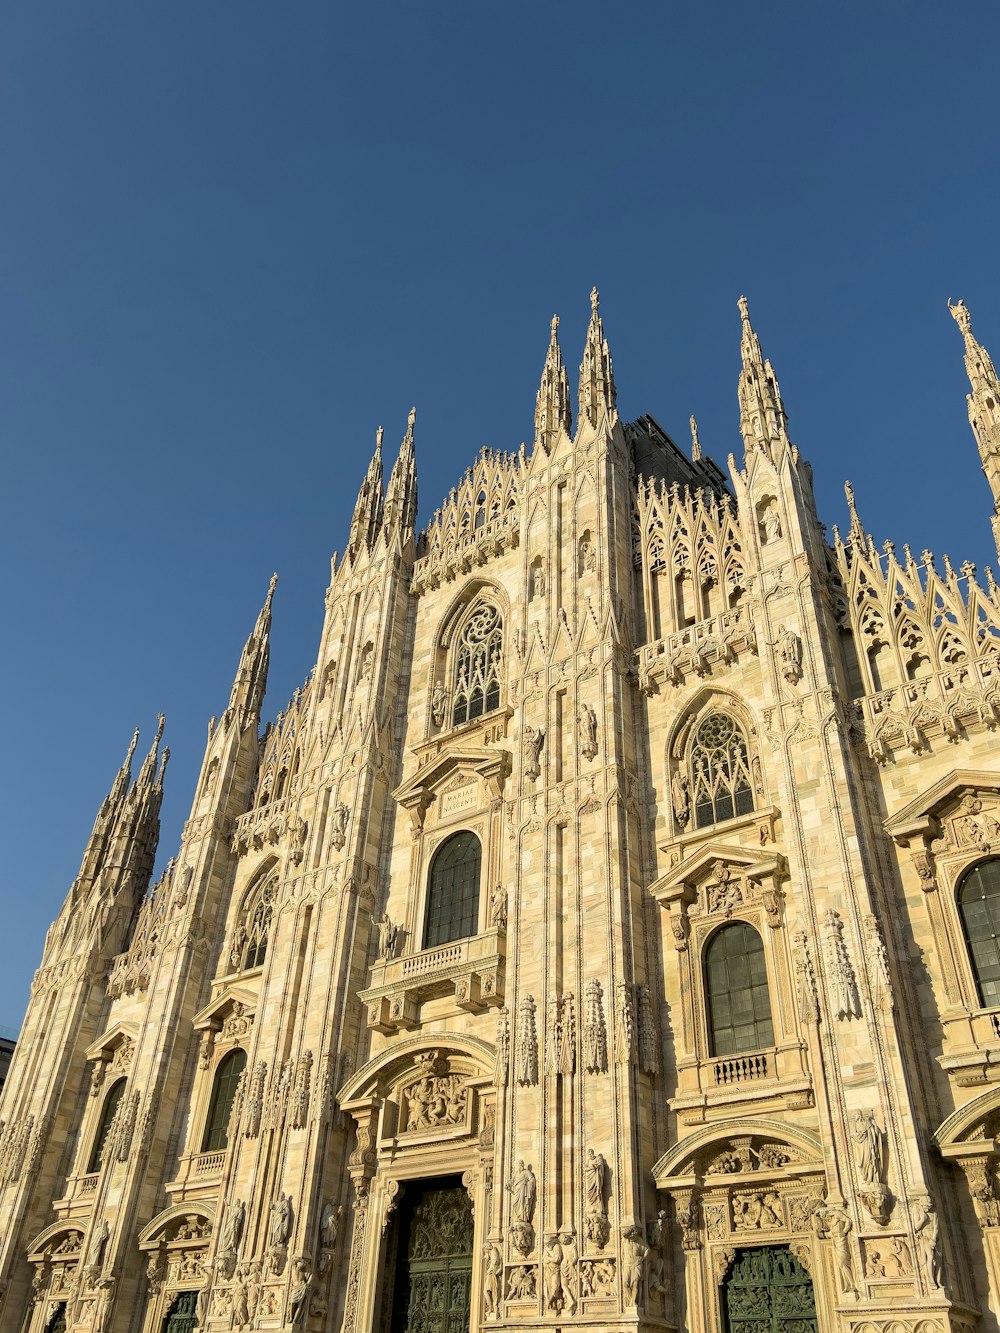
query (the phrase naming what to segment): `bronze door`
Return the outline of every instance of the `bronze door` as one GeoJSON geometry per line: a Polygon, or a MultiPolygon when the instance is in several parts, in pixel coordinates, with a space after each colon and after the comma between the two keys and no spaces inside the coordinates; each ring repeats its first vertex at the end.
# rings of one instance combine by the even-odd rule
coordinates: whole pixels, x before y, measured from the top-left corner
{"type": "Polygon", "coordinates": [[[393,1304],[392,1333],[469,1333],[470,1311],[473,1239],[473,1220],[469,1196],[462,1186],[409,1183],[400,1208],[399,1239],[393,1304]]]}
{"type": "Polygon", "coordinates": [[[787,1247],[767,1247],[739,1251],[726,1277],[722,1293],[726,1333],[816,1333],[817,1327],[813,1288],[810,1276],[787,1247]]]}
{"type": "Polygon", "coordinates": [[[192,1291],[179,1293],[166,1316],[163,1328],[163,1333],[191,1333],[197,1326],[196,1308],[197,1304],[197,1293],[192,1291]]]}

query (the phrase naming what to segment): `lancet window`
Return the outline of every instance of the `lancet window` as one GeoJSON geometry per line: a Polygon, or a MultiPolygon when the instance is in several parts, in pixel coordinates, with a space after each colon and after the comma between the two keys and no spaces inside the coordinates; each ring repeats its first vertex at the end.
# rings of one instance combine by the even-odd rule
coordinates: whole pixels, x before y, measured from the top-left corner
{"type": "Polygon", "coordinates": [[[752,812],[754,808],[753,788],[747,742],[743,731],[730,715],[714,711],[702,720],[696,731],[691,750],[691,785],[696,827],[705,827],[752,812]]]}
{"type": "Polygon", "coordinates": [[[231,953],[231,965],[234,970],[246,970],[262,966],[266,958],[277,890],[277,877],[271,874],[249,896],[243,920],[238,929],[231,953]]]}
{"type": "Polygon", "coordinates": [[[95,1173],[100,1170],[105,1146],[125,1089],[126,1081],[123,1077],[115,1082],[107,1092],[102,1109],[100,1119],[93,1142],[87,1169],[88,1174],[95,1173]]]}
{"type": "Polygon", "coordinates": [[[958,904],[971,964],[975,979],[980,1002],[985,1007],[1000,1007],[1000,858],[993,858],[977,865],[963,877],[958,892],[958,904]]]}
{"type": "Polygon", "coordinates": [[[223,1151],[228,1145],[228,1129],[236,1093],[246,1062],[246,1052],[239,1048],[229,1052],[220,1062],[216,1071],[209,1111],[202,1143],[202,1152],[223,1151]]]}
{"type": "Polygon", "coordinates": [[[432,862],[428,886],[424,948],[431,948],[475,934],[478,928],[481,865],[482,850],[479,838],[469,830],[453,834],[439,849],[432,862]]]}
{"type": "Polygon", "coordinates": [[[455,669],[453,703],[453,725],[459,726],[499,707],[502,670],[503,638],[503,622],[498,608],[487,602],[479,602],[466,621],[459,637],[455,669]]]}
{"type": "Polygon", "coordinates": [[[774,1041],[763,941],[755,929],[745,922],[734,922],[723,927],[711,937],[703,955],[710,1055],[720,1057],[760,1050],[772,1046],[774,1041]]]}

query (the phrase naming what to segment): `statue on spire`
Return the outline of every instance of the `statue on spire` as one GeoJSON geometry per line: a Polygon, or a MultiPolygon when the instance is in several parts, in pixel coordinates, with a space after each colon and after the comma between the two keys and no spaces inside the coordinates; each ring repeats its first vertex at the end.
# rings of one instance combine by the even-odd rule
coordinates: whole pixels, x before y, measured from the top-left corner
{"type": "Polygon", "coordinates": [[[580,371],[578,415],[580,419],[586,418],[596,428],[604,415],[611,422],[616,415],[616,390],[609,346],[605,337],[599,311],[599,291],[595,286],[590,293],[591,314],[580,371]]]}
{"type": "Polygon", "coordinates": [[[976,341],[971,328],[971,315],[963,300],[953,304],[949,299],[948,308],[963,336],[965,347],[964,359],[971,389],[967,397],[969,419],[977,444],[984,473],[990,486],[994,502],[992,524],[997,548],[1000,553],[1000,381],[990,355],[984,347],[976,341]]]}
{"type": "Polygon", "coordinates": [[[550,338],[535,406],[535,441],[549,454],[561,433],[569,434],[572,428],[572,420],[567,377],[558,342],[559,316],[553,315],[550,326],[550,338]]]}

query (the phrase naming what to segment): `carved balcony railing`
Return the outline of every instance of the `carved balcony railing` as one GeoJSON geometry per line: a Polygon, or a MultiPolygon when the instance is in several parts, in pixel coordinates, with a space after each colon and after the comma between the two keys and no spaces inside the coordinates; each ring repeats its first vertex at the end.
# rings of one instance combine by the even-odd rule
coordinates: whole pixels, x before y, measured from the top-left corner
{"type": "Polygon", "coordinates": [[[717,1086],[740,1084],[755,1080],[765,1079],[769,1076],[768,1059],[766,1052],[743,1056],[739,1056],[718,1060],[714,1063],[714,1077],[717,1086]]]}
{"type": "Polygon", "coordinates": [[[225,1150],[199,1154],[194,1160],[194,1175],[199,1176],[216,1175],[222,1172],[225,1160],[225,1150]]]}
{"type": "Polygon", "coordinates": [[[92,1173],[78,1177],[77,1182],[76,1194],[80,1196],[95,1193],[96,1191],[99,1178],[99,1173],[92,1173]]]}
{"type": "Polygon", "coordinates": [[[943,735],[950,741],[957,741],[964,726],[995,728],[1000,724],[1000,661],[994,652],[973,660],[956,664],[946,669],[872,694],[855,701],[853,708],[871,757],[884,763],[893,750],[907,747],[916,752],[924,750],[931,735],[943,735]]]}
{"type": "Polygon", "coordinates": [[[699,622],[665,637],[644,645],[637,650],[639,687],[646,694],[652,693],[659,682],[667,682],[680,686],[688,675],[705,676],[715,667],[728,665],[736,661],[741,653],[757,651],[757,642],[748,607],[740,605],[717,616],[699,622]]]}
{"type": "Polygon", "coordinates": [[[286,830],[291,798],[286,796],[278,800],[268,802],[247,812],[236,820],[233,828],[232,845],[234,852],[241,855],[252,849],[259,850],[268,845],[277,846],[286,830]]]}
{"type": "Polygon", "coordinates": [[[369,1029],[387,1033],[419,1025],[419,1005],[425,1000],[452,994],[457,1009],[474,1012],[503,1004],[506,945],[506,931],[501,927],[492,927],[479,934],[401,957],[378,960],[371,969],[371,985],[359,994],[367,1009],[369,1029]]]}

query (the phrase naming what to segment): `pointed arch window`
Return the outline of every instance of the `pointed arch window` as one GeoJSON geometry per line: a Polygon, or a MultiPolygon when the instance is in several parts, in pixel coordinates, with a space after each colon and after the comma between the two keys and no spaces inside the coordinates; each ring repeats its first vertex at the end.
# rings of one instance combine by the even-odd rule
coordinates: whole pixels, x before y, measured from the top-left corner
{"type": "Polygon", "coordinates": [[[493,604],[482,602],[476,606],[466,621],[459,638],[456,662],[453,704],[453,726],[459,726],[499,707],[503,645],[503,626],[501,614],[493,604]]]}
{"type": "Polygon", "coordinates": [[[228,1145],[229,1123],[237,1090],[246,1062],[246,1052],[239,1048],[230,1052],[222,1059],[216,1071],[201,1152],[223,1151],[228,1145]]]}
{"type": "Polygon", "coordinates": [[[988,1008],[1000,1006],[1000,858],[992,858],[977,865],[963,877],[958,890],[958,904],[967,947],[981,1005],[988,1008]]]}
{"type": "Polygon", "coordinates": [[[94,1138],[86,1174],[97,1173],[101,1168],[105,1146],[125,1090],[126,1081],[123,1077],[113,1084],[106,1094],[97,1130],[94,1138]]]}
{"type": "Polygon", "coordinates": [[[234,970],[246,970],[261,967],[266,959],[277,888],[277,876],[270,876],[249,898],[244,920],[238,931],[231,955],[231,964],[234,970]]]}
{"type": "Polygon", "coordinates": [[[699,724],[693,740],[691,754],[691,783],[696,827],[705,827],[753,812],[754,804],[749,754],[745,735],[734,719],[727,714],[716,712],[710,714],[699,724]]]}
{"type": "Polygon", "coordinates": [[[704,972],[710,1056],[717,1057],[756,1051],[773,1046],[774,1042],[763,942],[755,929],[745,922],[734,922],[723,927],[711,937],[704,953],[704,972]]]}
{"type": "Polygon", "coordinates": [[[424,947],[430,948],[476,934],[478,926],[481,861],[481,842],[472,831],[463,831],[453,835],[440,847],[431,865],[428,887],[424,947]]]}

